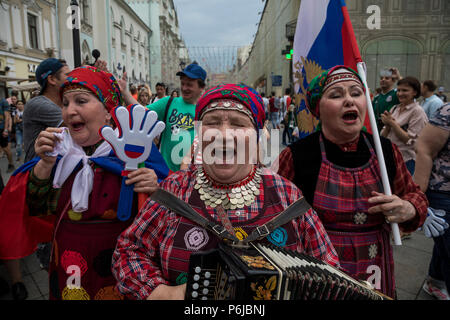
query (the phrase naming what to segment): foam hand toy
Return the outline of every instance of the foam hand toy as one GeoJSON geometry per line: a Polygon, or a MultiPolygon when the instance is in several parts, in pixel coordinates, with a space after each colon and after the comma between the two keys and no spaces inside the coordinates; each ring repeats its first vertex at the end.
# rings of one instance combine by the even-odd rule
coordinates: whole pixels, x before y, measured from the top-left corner
{"type": "Polygon", "coordinates": [[[125,166],[122,172],[123,177],[118,209],[117,214],[119,220],[124,221],[128,220],[131,215],[131,209],[133,197],[133,191],[134,185],[126,185],[125,183],[129,171],[137,170],[140,164],[146,161],[150,154],[153,140],[165,129],[165,124],[157,119],[157,114],[140,105],[132,105],[127,108],[120,106],[115,108],[112,113],[115,122],[119,131],[118,137],[111,127],[106,126],[101,129],[100,134],[111,146],[118,158],[124,162],[125,166]]]}
{"type": "Polygon", "coordinates": [[[447,228],[449,228],[449,224],[444,220],[445,214],[446,214],[444,210],[440,210],[429,207],[427,217],[423,225],[423,229],[426,237],[437,237],[442,236],[447,228]]]}

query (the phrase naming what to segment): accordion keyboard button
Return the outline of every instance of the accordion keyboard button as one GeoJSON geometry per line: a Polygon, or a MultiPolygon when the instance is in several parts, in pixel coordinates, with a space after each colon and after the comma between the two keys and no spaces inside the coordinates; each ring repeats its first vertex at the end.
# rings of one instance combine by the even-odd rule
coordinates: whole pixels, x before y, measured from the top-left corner
{"type": "Polygon", "coordinates": [[[205,296],[200,299],[202,300],[207,300],[209,299],[205,296]]]}
{"type": "Polygon", "coordinates": [[[193,291],[191,295],[193,298],[197,298],[198,296],[198,292],[197,291],[193,291]]]}
{"type": "Polygon", "coordinates": [[[205,278],[208,279],[211,277],[211,273],[209,272],[205,272],[205,278]]]}
{"type": "Polygon", "coordinates": [[[202,269],[200,268],[202,267],[197,266],[197,268],[196,266],[194,270],[195,272],[196,273],[200,273],[202,269]]]}
{"type": "Polygon", "coordinates": [[[204,294],[202,295],[207,295],[209,292],[209,290],[205,288],[206,289],[203,289],[202,293],[204,294]]]}
{"type": "Polygon", "coordinates": [[[194,290],[198,290],[199,288],[199,284],[198,283],[194,283],[192,286],[192,287],[194,290]]]}
{"type": "Polygon", "coordinates": [[[203,283],[204,286],[207,287],[209,286],[210,282],[207,280],[206,279],[203,283]]]}
{"type": "Polygon", "coordinates": [[[193,280],[195,281],[199,281],[200,279],[200,277],[197,273],[195,276],[194,274],[193,280]]]}

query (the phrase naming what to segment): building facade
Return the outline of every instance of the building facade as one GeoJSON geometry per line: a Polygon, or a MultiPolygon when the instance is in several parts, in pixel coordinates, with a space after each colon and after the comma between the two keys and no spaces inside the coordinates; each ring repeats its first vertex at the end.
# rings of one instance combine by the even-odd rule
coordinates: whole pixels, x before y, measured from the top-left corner
{"type": "Polygon", "coordinates": [[[444,86],[447,92],[450,91],[450,2],[446,0],[391,0],[387,1],[375,0],[346,0],[347,6],[362,57],[367,64],[368,84],[370,88],[374,89],[379,86],[379,71],[386,67],[397,67],[402,76],[413,76],[422,81],[427,80],[433,80],[440,86],[444,86]],[[380,23],[379,28],[369,29],[368,20],[373,13],[367,13],[369,7],[374,5],[379,8],[380,23]]]}
{"type": "MultiPolygon", "coordinates": [[[[100,59],[108,61],[108,69],[117,77],[121,77],[126,70],[129,83],[139,84],[150,81],[150,62],[148,44],[152,33],[150,29],[127,3],[123,0],[79,0],[81,58],[84,63],[94,63],[92,52],[96,48],[100,53],[100,59]]],[[[71,13],[70,0],[59,1],[60,5],[59,16],[59,29],[61,52],[60,56],[68,62],[69,66],[73,69],[73,41],[70,17],[71,13]]]]}
{"type": "Polygon", "coordinates": [[[114,74],[119,75],[126,71],[131,82],[137,84],[150,82],[150,63],[149,40],[152,35],[152,31],[148,26],[124,0],[109,0],[110,4],[110,11],[111,17],[109,21],[111,28],[111,48],[110,59],[113,66],[112,70],[114,74]]]}
{"type": "Polygon", "coordinates": [[[291,60],[286,60],[282,52],[286,47],[292,44],[292,40],[288,39],[286,33],[286,25],[290,22],[297,19],[300,2],[300,0],[286,0],[282,1],[266,0],[265,6],[262,12],[257,32],[250,51],[248,60],[242,66],[248,69],[246,73],[247,79],[241,78],[237,80],[255,88],[260,92],[268,94],[274,91],[277,96],[283,96],[284,89],[291,86],[291,60]]]}
{"type": "Polygon", "coordinates": [[[127,2],[139,16],[152,30],[152,36],[149,43],[151,73],[150,78],[150,82],[153,89],[157,82],[163,82],[167,84],[170,90],[178,88],[179,84],[179,80],[176,74],[181,68],[189,62],[188,52],[183,40],[180,35],[177,12],[173,0],[127,0],[127,2]]]}
{"type": "Polygon", "coordinates": [[[248,72],[248,59],[252,46],[250,45],[246,45],[248,46],[243,46],[237,49],[237,57],[236,62],[231,72],[230,81],[230,82],[235,83],[241,83],[249,85],[248,84],[248,77],[249,79],[248,72]]]}
{"type": "Polygon", "coordinates": [[[6,95],[7,86],[14,86],[31,82],[35,80],[35,70],[41,61],[49,57],[54,57],[57,52],[57,24],[55,19],[56,15],[56,1],[22,0],[0,0],[0,98],[6,95]]]}
{"type": "MultiPolygon", "coordinates": [[[[444,86],[447,94],[450,90],[450,1],[443,0],[347,0],[346,3],[362,58],[366,62],[368,83],[369,87],[373,90],[379,86],[379,71],[386,67],[397,67],[403,77],[408,75],[417,77],[420,81],[433,80],[440,86],[444,86]],[[379,8],[380,28],[376,29],[368,26],[368,22],[374,14],[368,8],[375,5],[379,8]]],[[[248,60],[244,65],[248,65],[248,74],[247,83],[262,92],[269,93],[273,91],[280,96],[285,88],[293,87],[292,81],[291,60],[286,60],[282,52],[293,45],[293,41],[300,4],[300,0],[288,0],[282,1],[266,0],[265,5],[248,60]]]]}

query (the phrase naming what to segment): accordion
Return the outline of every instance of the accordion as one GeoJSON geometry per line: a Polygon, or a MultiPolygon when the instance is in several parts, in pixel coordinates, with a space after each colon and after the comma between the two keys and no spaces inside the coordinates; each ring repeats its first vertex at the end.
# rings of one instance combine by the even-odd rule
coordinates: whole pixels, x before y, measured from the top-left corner
{"type": "Polygon", "coordinates": [[[372,289],[368,283],[360,282],[322,261],[308,255],[270,245],[251,243],[247,249],[220,244],[219,248],[211,251],[191,254],[186,293],[186,300],[382,300],[390,298],[372,289]]]}

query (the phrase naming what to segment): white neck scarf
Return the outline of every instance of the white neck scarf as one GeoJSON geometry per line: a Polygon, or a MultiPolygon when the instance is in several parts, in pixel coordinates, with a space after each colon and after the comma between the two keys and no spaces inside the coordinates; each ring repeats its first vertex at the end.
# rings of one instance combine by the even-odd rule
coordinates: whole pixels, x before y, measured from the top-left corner
{"type": "Polygon", "coordinates": [[[105,141],[97,148],[92,156],[87,156],[82,148],[74,142],[67,129],[66,129],[61,133],[54,134],[61,140],[56,144],[54,151],[51,155],[61,155],[62,157],[57,165],[53,182],[53,188],[61,188],[64,183],[71,174],[81,160],[82,162],[82,169],[77,173],[72,187],[71,194],[72,210],[76,212],[83,212],[89,209],[88,208],[89,196],[92,190],[94,173],[89,163],[89,159],[92,158],[108,156],[112,149],[110,145],[105,141]]]}

